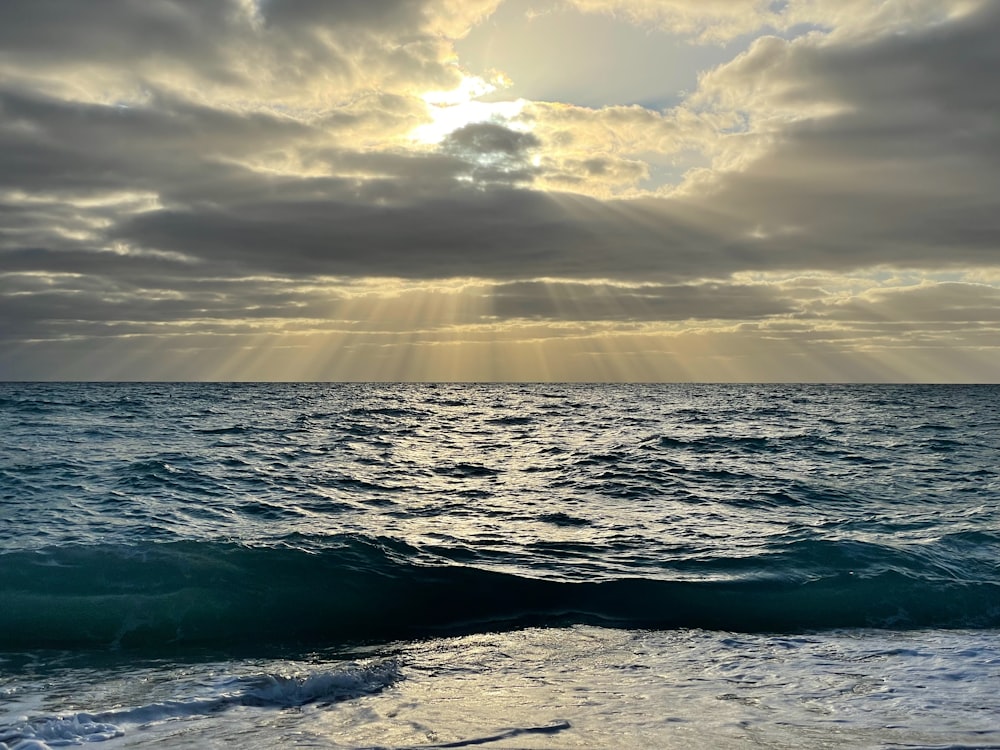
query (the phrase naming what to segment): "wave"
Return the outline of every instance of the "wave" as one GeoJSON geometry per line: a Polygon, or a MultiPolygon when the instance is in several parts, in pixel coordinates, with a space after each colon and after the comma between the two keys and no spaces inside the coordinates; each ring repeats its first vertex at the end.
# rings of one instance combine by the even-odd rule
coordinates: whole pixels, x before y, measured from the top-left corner
{"type": "Polygon", "coordinates": [[[22,648],[232,646],[380,642],[435,634],[469,632],[518,626],[584,623],[648,629],[699,628],[745,632],[785,632],[841,628],[1000,627],[1000,584],[991,581],[950,579],[937,572],[923,576],[901,567],[872,567],[860,572],[831,569],[806,578],[790,569],[767,578],[749,573],[737,580],[669,580],[622,578],[594,581],[552,580],[453,564],[428,564],[419,550],[392,539],[345,536],[329,549],[313,552],[289,547],[251,548],[232,543],[182,542],[64,547],[0,554],[0,648],[22,648]]]}

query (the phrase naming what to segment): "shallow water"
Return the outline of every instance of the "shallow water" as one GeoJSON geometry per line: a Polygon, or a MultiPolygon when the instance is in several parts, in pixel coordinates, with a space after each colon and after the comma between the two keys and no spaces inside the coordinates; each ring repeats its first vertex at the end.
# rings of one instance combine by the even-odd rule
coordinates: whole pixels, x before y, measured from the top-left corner
{"type": "Polygon", "coordinates": [[[1000,724],[996,712],[996,685],[1000,677],[1000,649],[995,631],[861,631],[788,635],[754,635],[685,630],[635,631],[580,626],[477,634],[384,645],[356,653],[317,652],[291,657],[204,658],[199,660],[136,659],[134,655],[37,654],[8,672],[0,689],[6,700],[0,736],[18,747],[30,738],[51,743],[106,740],[109,747],[235,747],[409,748],[416,747],[622,748],[759,747],[779,748],[1000,747],[1000,724]]]}

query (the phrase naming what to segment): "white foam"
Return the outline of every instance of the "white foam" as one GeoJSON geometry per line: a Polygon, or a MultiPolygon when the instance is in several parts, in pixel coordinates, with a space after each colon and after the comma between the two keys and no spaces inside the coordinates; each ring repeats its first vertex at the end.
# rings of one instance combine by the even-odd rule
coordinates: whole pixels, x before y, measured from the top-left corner
{"type": "Polygon", "coordinates": [[[170,700],[94,713],[83,712],[67,716],[23,718],[7,726],[0,725],[0,750],[41,750],[104,741],[123,736],[129,727],[151,725],[168,720],[213,715],[237,706],[249,706],[263,708],[291,708],[318,702],[339,702],[379,692],[401,678],[397,660],[387,660],[368,664],[350,664],[333,671],[294,676],[267,674],[234,677],[220,682],[216,693],[202,698],[170,700]]]}
{"type": "Polygon", "coordinates": [[[5,729],[2,739],[4,748],[9,747],[3,743],[12,742],[9,750],[45,750],[49,748],[103,741],[122,736],[124,732],[115,724],[99,721],[85,712],[71,716],[29,720],[5,729]]]}

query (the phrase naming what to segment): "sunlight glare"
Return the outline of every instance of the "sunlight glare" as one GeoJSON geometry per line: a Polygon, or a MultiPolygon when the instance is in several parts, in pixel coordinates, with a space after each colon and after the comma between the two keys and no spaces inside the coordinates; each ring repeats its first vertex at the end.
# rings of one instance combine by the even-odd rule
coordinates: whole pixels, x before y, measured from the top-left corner
{"type": "Polygon", "coordinates": [[[510,121],[519,116],[525,105],[524,99],[504,101],[482,101],[481,98],[511,84],[504,74],[498,74],[491,82],[477,76],[465,76],[457,87],[451,90],[426,92],[421,97],[427,105],[430,121],[415,128],[410,134],[410,138],[417,143],[428,145],[438,144],[454,131],[469,124],[480,122],[510,121]]]}

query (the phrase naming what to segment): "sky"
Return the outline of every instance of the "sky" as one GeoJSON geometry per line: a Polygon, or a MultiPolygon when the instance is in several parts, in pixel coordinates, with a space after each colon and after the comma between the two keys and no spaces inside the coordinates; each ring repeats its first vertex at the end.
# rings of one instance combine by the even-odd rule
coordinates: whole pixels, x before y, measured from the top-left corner
{"type": "Polygon", "coordinates": [[[1000,360],[1000,3],[995,0],[96,0],[4,0],[0,5],[0,380],[634,381],[998,382],[1000,360]]]}

